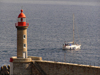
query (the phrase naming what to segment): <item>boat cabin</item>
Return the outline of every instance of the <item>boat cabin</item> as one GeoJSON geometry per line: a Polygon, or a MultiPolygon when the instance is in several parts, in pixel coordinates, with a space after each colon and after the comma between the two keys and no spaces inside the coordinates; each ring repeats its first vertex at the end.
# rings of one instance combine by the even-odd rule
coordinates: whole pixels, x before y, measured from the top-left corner
{"type": "Polygon", "coordinates": [[[73,45],[73,42],[69,42],[64,44],[65,46],[69,46],[73,45]]]}

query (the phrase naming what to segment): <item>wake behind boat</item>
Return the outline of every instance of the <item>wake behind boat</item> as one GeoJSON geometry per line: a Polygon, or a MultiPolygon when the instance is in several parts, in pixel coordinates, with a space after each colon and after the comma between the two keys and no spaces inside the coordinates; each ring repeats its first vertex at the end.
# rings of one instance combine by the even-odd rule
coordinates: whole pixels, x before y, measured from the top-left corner
{"type": "Polygon", "coordinates": [[[74,50],[81,49],[81,44],[78,44],[74,42],[74,13],[73,16],[73,42],[70,42],[66,43],[66,41],[64,45],[63,43],[63,49],[66,50],[74,50]]]}

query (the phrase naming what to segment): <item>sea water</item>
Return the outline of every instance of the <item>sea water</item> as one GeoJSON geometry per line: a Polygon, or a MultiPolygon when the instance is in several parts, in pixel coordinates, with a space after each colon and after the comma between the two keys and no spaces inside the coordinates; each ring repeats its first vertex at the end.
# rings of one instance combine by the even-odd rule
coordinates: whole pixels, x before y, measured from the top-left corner
{"type": "Polygon", "coordinates": [[[25,13],[27,22],[29,23],[29,26],[27,30],[27,36],[28,52],[28,56],[35,56],[42,57],[43,60],[53,61],[70,63],[81,64],[89,65],[100,66],[100,6],[95,6],[89,5],[91,6],[85,5],[75,5],[51,4],[44,4],[24,3],[19,3],[1,2],[0,5],[0,66],[10,64],[9,60],[11,56],[17,56],[17,30],[15,26],[15,23],[17,23],[17,18],[20,12],[21,8],[23,8],[23,12],[25,13]],[[72,41],[73,39],[73,13],[75,17],[74,25],[75,31],[75,42],[80,43],[81,43],[81,50],[62,50],[62,47],[65,41],[68,42],[72,41]]]}

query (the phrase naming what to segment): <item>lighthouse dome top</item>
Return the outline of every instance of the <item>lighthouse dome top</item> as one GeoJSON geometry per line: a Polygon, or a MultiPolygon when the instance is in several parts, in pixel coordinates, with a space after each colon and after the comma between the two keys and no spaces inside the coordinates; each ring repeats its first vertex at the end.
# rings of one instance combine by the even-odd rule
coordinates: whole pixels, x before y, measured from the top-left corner
{"type": "Polygon", "coordinates": [[[18,16],[18,18],[26,18],[25,14],[24,14],[22,9],[21,8],[21,12],[18,16]]]}

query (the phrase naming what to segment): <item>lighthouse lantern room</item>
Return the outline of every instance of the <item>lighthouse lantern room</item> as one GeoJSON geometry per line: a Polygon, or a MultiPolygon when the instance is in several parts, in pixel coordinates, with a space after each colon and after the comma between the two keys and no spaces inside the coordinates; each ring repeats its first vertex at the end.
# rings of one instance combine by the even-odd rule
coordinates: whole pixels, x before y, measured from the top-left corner
{"type": "Polygon", "coordinates": [[[26,23],[26,17],[24,13],[23,14],[23,10],[21,10],[21,12],[18,16],[18,23],[15,23],[15,27],[17,28],[17,58],[27,58],[27,29],[29,25],[29,23],[26,23]]]}

